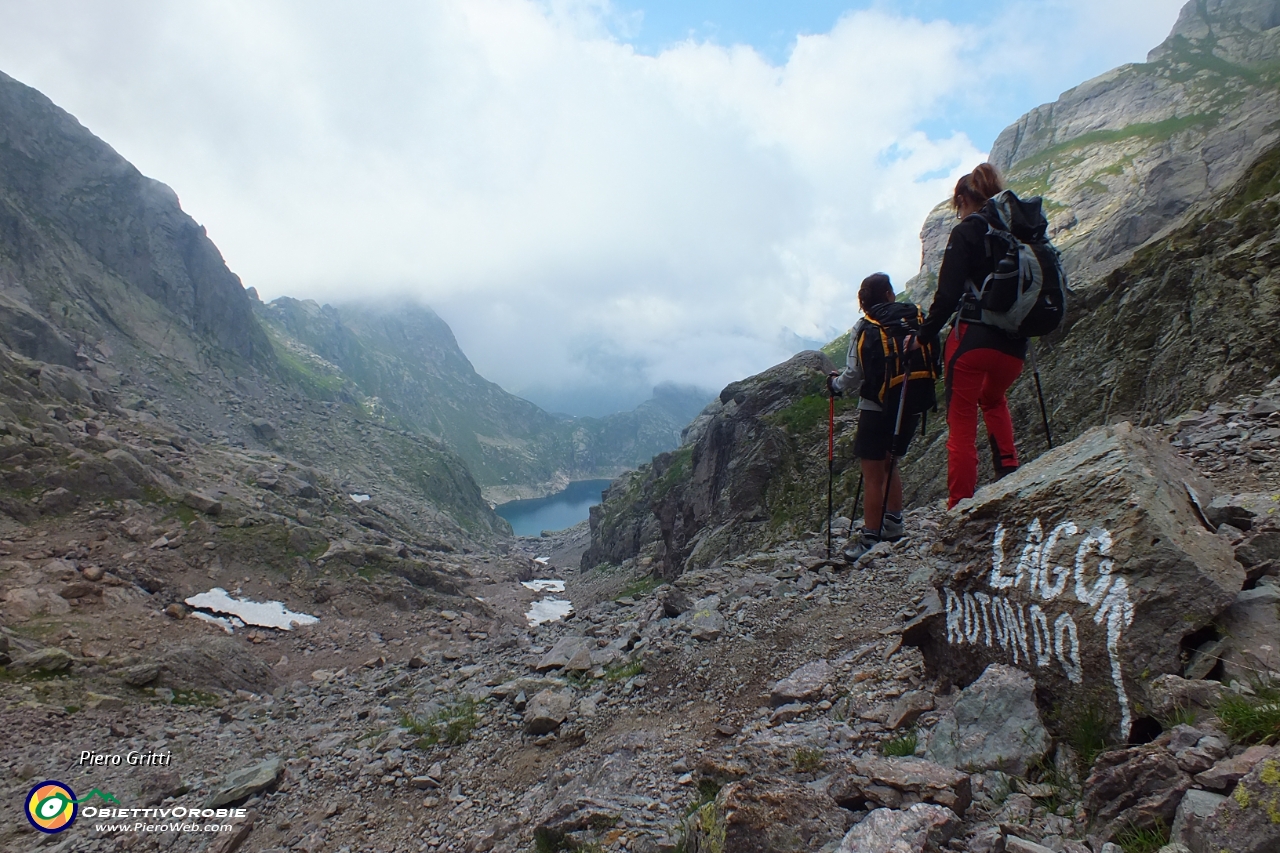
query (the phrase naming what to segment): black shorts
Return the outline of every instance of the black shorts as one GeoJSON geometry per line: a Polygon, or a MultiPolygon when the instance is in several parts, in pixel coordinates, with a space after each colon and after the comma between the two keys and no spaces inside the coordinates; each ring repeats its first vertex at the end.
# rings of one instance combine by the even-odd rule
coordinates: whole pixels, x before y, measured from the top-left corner
{"type": "Polygon", "coordinates": [[[871,460],[883,460],[887,458],[892,444],[894,455],[901,457],[906,455],[912,438],[919,427],[920,421],[919,415],[904,414],[900,432],[896,442],[893,441],[897,414],[896,410],[892,412],[860,409],[858,427],[854,442],[854,454],[857,458],[871,460]]]}

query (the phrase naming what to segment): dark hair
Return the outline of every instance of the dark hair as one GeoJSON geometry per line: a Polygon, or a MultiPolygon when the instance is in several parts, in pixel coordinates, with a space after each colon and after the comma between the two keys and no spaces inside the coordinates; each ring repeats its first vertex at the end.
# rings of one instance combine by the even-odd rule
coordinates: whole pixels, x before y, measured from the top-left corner
{"type": "Polygon", "coordinates": [[[981,163],[969,174],[962,176],[957,182],[951,203],[952,208],[958,213],[966,202],[981,206],[990,198],[1005,189],[1004,181],[996,168],[991,163],[981,163]]]}
{"type": "Polygon", "coordinates": [[[859,303],[864,312],[877,305],[895,301],[894,290],[888,275],[879,271],[867,277],[862,281],[859,293],[859,303]]]}

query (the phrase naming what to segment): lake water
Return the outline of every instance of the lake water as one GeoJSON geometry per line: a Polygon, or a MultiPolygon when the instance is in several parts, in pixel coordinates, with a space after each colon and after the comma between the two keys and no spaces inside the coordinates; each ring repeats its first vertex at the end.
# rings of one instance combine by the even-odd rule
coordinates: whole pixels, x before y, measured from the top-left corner
{"type": "Polygon", "coordinates": [[[517,536],[539,536],[543,530],[560,530],[574,525],[588,518],[589,508],[601,502],[601,493],[611,481],[606,479],[573,482],[562,492],[543,498],[507,502],[496,507],[497,514],[509,522],[517,536]]]}

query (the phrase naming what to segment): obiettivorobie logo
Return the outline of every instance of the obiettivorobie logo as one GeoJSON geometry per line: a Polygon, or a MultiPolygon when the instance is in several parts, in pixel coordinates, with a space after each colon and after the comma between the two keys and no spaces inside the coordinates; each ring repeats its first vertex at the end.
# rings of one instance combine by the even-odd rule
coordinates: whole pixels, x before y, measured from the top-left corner
{"type": "Polygon", "coordinates": [[[79,812],[79,805],[97,797],[108,803],[118,803],[117,797],[94,788],[83,799],[77,799],[71,788],[64,783],[54,780],[47,780],[34,786],[30,791],[26,799],[26,813],[28,821],[39,831],[49,834],[62,832],[74,823],[79,812]]]}

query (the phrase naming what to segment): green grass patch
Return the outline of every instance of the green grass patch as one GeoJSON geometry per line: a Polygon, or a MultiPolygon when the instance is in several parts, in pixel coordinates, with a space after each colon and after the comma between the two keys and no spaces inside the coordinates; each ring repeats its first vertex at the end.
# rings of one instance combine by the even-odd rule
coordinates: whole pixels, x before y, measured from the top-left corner
{"type": "Polygon", "coordinates": [[[1175,707],[1170,713],[1157,719],[1163,730],[1167,731],[1179,725],[1185,725],[1194,726],[1196,722],[1196,714],[1193,708],[1175,707]]]}
{"type": "Polygon", "coordinates": [[[796,750],[793,756],[793,765],[798,772],[805,773],[812,773],[818,771],[823,765],[823,751],[813,747],[801,747],[796,750]]]}
{"type": "Polygon", "coordinates": [[[1260,683],[1253,685],[1255,695],[1227,694],[1220,702],[1217,708],[1217,715],[1222,722],[1225,731],[1233,740],[1247,744],[1275,744],[1280,742],[1280,689],[1273,685],[1260,683]]]}
{"type": "Polygon", "coordinates": [[[615,602],[618,598],[628,597],[633,598],[638,598],[647,594],[663,584],[665,582],[660,578],[650,575],[645,577],[635,580],[625,586],[614,598],[615,602]]]}
{"type": "Polygon", "coordinates": [[[171,704],[176,705],[208,708],[217,706],[220,698],[214,694],[194,689],[174,689],[171,704]]]}
{"type": "Polygon", "coordinates": [[[693,445],[687,445],[669,453],[655,458],[655,465],[661,458],[667,466],[658,479],[654,488],[654,496],[659,499],[663,497],[679,484],[687,480],[692,471],[692,463],[693,445]]]}
{"type": "Polygon", "coordinates": [[[828,418],[830,405],[829,398],[822,394],[807,394],[781,411],[767,417],[767,419],[782,427],[792,434],[797,435],[809,432],[828,418]]]}
{"type": "Polygon", "coordinates": [[[644,672],[644,667],[643,662],[639,660],[624,662],[606,668],[604,678],[609,681],[619,681],[628,679],[639,675],[644,672]]]}
{"type": "Polygon", "coordinates": [[[896,738],[890,739],[881,743],[880,748],[881,753],[888,757],[908,757],[914,755],[918,746],[918,733],[913,729],[896,738]]]}
{"type": "Polygon", "coordinates": [[[1163,822],[1157,819],[1155,826],[1150,828],[1144,828],[1130,824],[1115,834],[1113,841],[1126,853],[1155,853],[1170,842],[1170,830],[1163,822]]]}
{"type": "MultiPolygon", "coordinates": [[[[1014,164],[1010,171],[1021,174],[1049,166],[1057,159],[1077,154],[1089,146],[1111,144],[1131,139],[1145,139],[1158,142],[1163,142],[1180,133],[1195,128],[1207,128],[1217,123],[1221,117],[1216,113],[1201,113],[1167,119],[1159,122],[1143,122],[1116,129],[1092,131],[1066,141],[1050,146],[1042,151],[1014,164]]],[[[1020,178],[1010,182],[1011,186],[1018,187],[1027,179],[1020,178]]],[[[1048,186],[1047,178],[1044,185],[1048,186]]]]}
{"type": "Polygon", "coordinates": [[[1111,746],[1110,727],[1102,709],[1092,704],[1081,708],[1067,720],[1066,740],[1079,758],[1084,772],[1091,768],[1097,756],[1111,746]]]}
{"type": "Polygon", "coordinates": [[[402,714],[400,725],[418,738],[414,745],[421,749],[427,749],[442,744],[456,746],[467,743],[479,721],[477,712],[478,702],[471,697],[463,697],[454,701],[427,717],[419,718],[407,713],[402,714]]]}

